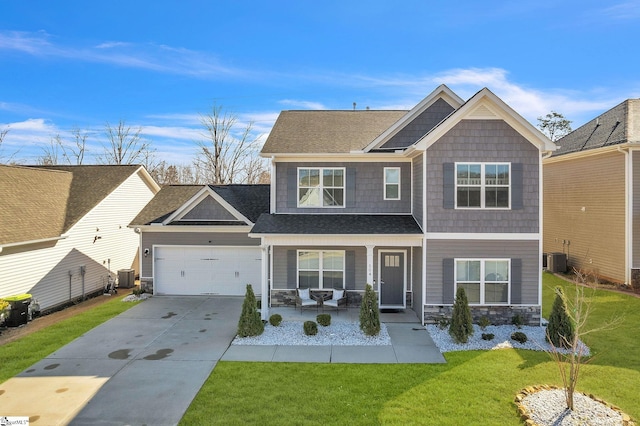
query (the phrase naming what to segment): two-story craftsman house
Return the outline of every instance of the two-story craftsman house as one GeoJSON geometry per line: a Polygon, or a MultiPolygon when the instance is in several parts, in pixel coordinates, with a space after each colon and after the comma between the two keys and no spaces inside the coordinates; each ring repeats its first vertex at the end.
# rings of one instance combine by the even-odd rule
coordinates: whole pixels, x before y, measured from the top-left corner
{"type": "Polygon", "coordinates": [[[487,316],[495,323],[508,322],[518,313],[534,325],[540,321],[542,252],[542,157],[554,150],[555,145],[490,91],[483,89],[465,102],[445,86],[440,86],[410,111],[284,111],[279,116],[261,152],[272,164],[271,185],[165,186],[130,225],[140,232],[141,281],[153,286],[155,294],[213,294],[242,295],[248,282],[261,297],[263,318],[268,318],[268,306],[294,305],[296,288],[345,289],[351,306],[358,306],[367,282],[378,292],[380,308],[413,309],[425,323],[450,314],[457,287],[465,288],[475,317],[487,316]]]}
{"type": "Polygon", "coordinates": [[[557,148],[545,136],[485,87],[465,102],[445,86],[440,86],[410,111],[282,111],[260,153],[271,160],[270,212],[259,216],[249,235],[260,239],[267,265],[263,269],[262,298],[273,306],[293,303],[296,288],[347,289],[349,305],[357,305],[368,282],[378,292],[380,308],[412,308],[425,323],[450,314],[457,286],[465,289],[475,318],[486,315],[495,323],[510,322],[513,315],[520,314],[530,323],[539,323],[541,306],[542,157],[557,148]]]}

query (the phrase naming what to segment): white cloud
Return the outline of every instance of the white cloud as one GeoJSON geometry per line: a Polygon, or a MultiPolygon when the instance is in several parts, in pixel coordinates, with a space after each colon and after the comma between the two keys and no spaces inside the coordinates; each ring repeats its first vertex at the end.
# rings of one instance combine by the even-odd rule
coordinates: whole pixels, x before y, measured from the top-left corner
{"type": "Polygon", "coordinates": [[[52,43],[50,35],[45,32],[0,31],[0,50],[9,50],[18,51],[35,56],[45,56],[72,59],[79,61],[105,63],[124,67],[145,69],[172,74],[196,76],[202,78],[213,78],[223,76],[236,76],[250,74],[243,70],[225,66],[216,56],[209,53],[151,43],[141,44],[108,41],[91,47],[83,47],[52,43]]]}
{"type": "Polygon", "coordinates": [[[319,110],[324,110],[328,109],[326,106],[319,102],[308,101],[289,99],[285,99],[278,102],[284,105],[300,108],[302,109],[319,110]]]}

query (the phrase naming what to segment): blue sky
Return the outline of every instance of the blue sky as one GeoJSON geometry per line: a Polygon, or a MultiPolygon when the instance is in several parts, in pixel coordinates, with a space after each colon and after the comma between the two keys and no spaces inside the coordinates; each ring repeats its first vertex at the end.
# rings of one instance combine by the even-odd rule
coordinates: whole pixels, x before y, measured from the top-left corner
{"type": "Polygon", "coordinates": [[[66,139],[74,126],[89,132],[88,156],[102,150],[105,123],[123,121],[134,127],[143,127],[142,136],[151,142],[159,159],[185,164],[191,161],[202,130],[197,120],[215,104],[236,115],[241,123],[253,122],[257,134],[267,135],[279,111],[287,109],[353,109],[353,101],[361,109],[410,109],[443,82],[464,99],[486,86],[532,123],[537,124],[536,118],[553,110],[563,113],[576,127],[626,99],[640,97],[640,0],[475,1],[471,0],[317,1],[95,1],[0,0],[0,130],[9,128],[0,155],[33,165],[56,133],[66,139]]]}

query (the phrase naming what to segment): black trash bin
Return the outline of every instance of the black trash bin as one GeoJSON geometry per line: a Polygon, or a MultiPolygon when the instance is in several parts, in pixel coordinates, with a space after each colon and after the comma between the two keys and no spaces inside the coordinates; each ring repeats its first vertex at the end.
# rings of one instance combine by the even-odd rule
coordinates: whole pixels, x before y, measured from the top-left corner
{"type": "Polygon", "coordinates": [[[32,298],[31,294],[22,294],[3,298],[5,301],[9,302],[11,308],[10,311],[9,316],[5,321],[5,325],[9,327],[17,327],[28,323],[28,308],[32,298]]]}

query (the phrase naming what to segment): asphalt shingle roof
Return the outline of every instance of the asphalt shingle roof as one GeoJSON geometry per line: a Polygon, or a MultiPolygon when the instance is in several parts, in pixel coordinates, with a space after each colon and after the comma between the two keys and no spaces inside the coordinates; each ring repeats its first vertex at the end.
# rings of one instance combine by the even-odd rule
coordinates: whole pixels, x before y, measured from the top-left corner
{"type": "Polygon", "coordinates": [[[364,148],[389,127],[405,115],[409,111],[377,111],[369,110],[347,111],[322,111],[306,110],[304,111],[282,111],[272,129],[262,150],[262,154],[299,153],[346,153],[364,148]]]}
{"type": "Polygon", "coordinates": [[[252,229],[250,233],[259,234],[368,234],[411,234],[422,235],[422,230],[411,215],[350,215],[328,214],[324,215],[308,214],[289,215],[285,214],[262,214],[252,229]]]}
{"type": "Polygon", "coordinates": [[[635,141],[638,142],[640,137],[640,99],[628,99],[585,124],[564,137],[555,142],[560,147],[553,155],[554,157],[565,154],[577,152],[635,141]]]}
{"type": "Polygon", "coordinates": [[[53,238],[65,233],[85,215],[128,178],[139,169],[139,165],[81,165],[77,166],[0,166],[0,244],[7,244],[53,238]]]}
{"type": "MultiPolygon", "coordinates": [[[[172,214],[200,191],[206,185],[168,185],[163,187],[133,220],[129,226],[148,225],[152,223],[160,223],[172,214]]],[[[269,213],[270,185],[234,185],[209,185],[216,193],[253,223],[263,213],[269,213]]]]}
{"type": "Polygon", "coordinates": [[[64,233],[65,218],[73,174],[54,170],[33,169],[28,167],[10,166],[0,165],[0,244],[8,244],[26,241],[32,241],[58,237],[64,233]]]}

